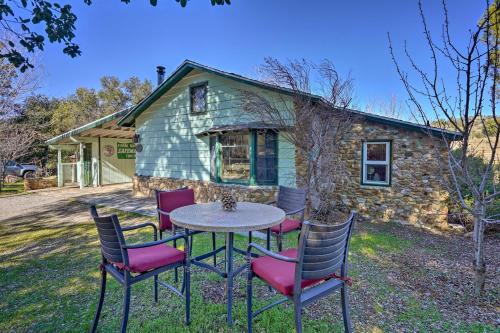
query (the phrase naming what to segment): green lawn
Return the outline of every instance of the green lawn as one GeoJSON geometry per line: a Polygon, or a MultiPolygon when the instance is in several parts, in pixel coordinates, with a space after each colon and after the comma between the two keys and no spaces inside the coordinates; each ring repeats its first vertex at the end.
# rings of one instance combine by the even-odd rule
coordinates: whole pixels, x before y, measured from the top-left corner
{"type": "Polygon", "coordinates": [[[0,192],[0,196],[3,196],[15,194],[19,194],[24,192],[24,184],[21,180],[21,182],[7,183],[4,184],[4,186],[0,192]]]}
{"type": "MultiPolygon", "coordinates": [[[[77,203],[71,203],[62,213],[49,210],[45,213],[0,223],[0,332],[83,332],[88,330],[94,313],[99,291],[99,253],[96,230],[92,222],[85,217],[84,207],[77,203]]],[[[402,258],[411,259],[426,236],[406,237],[406,231],[396,235],[393,231],[402,226],[364,225],[360,223],[356,228],[350,256],[354,284],[351,290],[351,309],[355,332],[438,332],[497,332],[492,321],[468,317],[461,313],[450,315],[467,305],[463,295],[450,295],[448,309],[443,309],[438,296],[428,294],[415,281],[425,281],[428,275],[437,274],[432,266],[412,268],[402,258]],[[413,274],[405,279],[406,274],[413,274]]],[[[194,266],[192,273],[192,324],[187,328],[183,323],[183,300],[161,287],[159,304],[153,302],[152,280],[141,282],[132,288],[131,309],[129,323],[129,332],[242,332],[246,331],[245,280],[242,274],[236,281],[235,290],[234,327],[230,330],[225,323],[224,281],[214,274],[194,266]]],[[[339,295],[332,295],[305,309],[304,326],[306,332],[342,332],[342,321],[339,295]]],[[[293,313],[291,305],[283,304],[263,313],[254,322],[255,332],[293,332],[293,313]]],[[[102,332],[117,332],[120,324],[122,293],[119,285],[111,277],[98,330],[102,332]]],[[[258,282],[254,300],[256,306],[263,306],[278,296],[258,282]]],[[[498,304],[496,286],[482,302],[474,306],[486,313],[493,311],[498,304]]],[[[440,260],[447,256],[441,245],[431,245],[421,254],[440,260]]],[[[198,235],[195,239],[195,254],[209,250],[210,242],[208,235],[198,235]]],[[[151,240],[150,229],[130,236],[130,242],[151,240]]],[[[120,220],[138,224],[145,219],[132,214],[119,213],[120,220]]],[[[236,242],[240,248],[245,248],[245,237],[237,237],[236,242]]],[[[173,283],[173,273],[164,273],[161,278],[173,283]]],[[[289,247],[298,237],[294,234],[286,237],[289,247]]],[[[438,284],[431,294],[443,288],[438,284]]],[[[221,234],[218,243],[224,242],[221,234]]]]}

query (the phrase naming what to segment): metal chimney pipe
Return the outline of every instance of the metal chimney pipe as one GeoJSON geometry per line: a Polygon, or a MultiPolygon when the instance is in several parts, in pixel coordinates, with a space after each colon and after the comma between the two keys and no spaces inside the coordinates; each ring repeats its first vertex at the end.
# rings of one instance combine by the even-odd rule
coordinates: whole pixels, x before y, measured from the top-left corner
{"type": "Polygon", "coordinates": [[[165,67],[163,66],[157,66],[157,83],[158,87],[164,80],[165,76],[165,67]]]}

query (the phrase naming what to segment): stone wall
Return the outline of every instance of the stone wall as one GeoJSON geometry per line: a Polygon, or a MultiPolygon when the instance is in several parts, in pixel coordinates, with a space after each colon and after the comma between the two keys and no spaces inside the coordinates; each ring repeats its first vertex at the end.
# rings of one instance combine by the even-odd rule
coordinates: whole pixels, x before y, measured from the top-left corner
{"type": "Polygon", "coordinates": [[[140,176],[133,176],[133,193],[137,196],[154,196],[154,189],[167,190],[171,190],[186,186],[195,190],[195,198],[197,202],[211,202],[220,200],[222,191],[230,191],[235,197],[237,201],[261,202],[261,203],[274,200],[277,188],[274,186],[252,186],[229,184],[222,184],[205,181],[187,180],[171,178],[140,176]]]}
{"type": "Polygon", "coordinates": [[[25,191],[43,189],[57,186],[57,177],[53,176],[55,177],[37,178],[25,178],[24,181],[24,187],[25,191]]]}
{"type": "MultiPolygon", "coordinates": [[[[347,174],[343,182],[336,183],[332,196],[335,208],[344,212],[355,208],[364,219],[375,221],[390,221],[442,228],[446,228],[449,200],[449,196],[442,183],[445,173],[438,160],[446,161],[446,149],[441,139],[430,137],[424,133],[386,125],[382,125],[365,121],[356,121],[340,144],[339,153],[344,164],[344,169],[347,174]],[[362,143],[366,140],[392,140],[392,166],[391,185],[386,187],[378,186],[361,185],[362,143]]],[[[304,160],[297,156],[297,179],[305,174],[304,160]]]]}

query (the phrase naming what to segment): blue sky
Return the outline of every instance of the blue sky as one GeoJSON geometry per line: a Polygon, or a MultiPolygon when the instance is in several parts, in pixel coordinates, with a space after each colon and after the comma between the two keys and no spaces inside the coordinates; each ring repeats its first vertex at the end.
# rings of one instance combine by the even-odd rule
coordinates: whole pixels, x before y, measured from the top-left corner
{"type": "MultiPolygon", "coordinates": [[[[133,0],[128,5],[116,0],[94,1],[94,5],[86,6],[79,0],[73,2],[74,12],[78,15],[76,38],[82,49],[82,56],[73,59],[63,54],[59,45],[48,45],[38,61],[43,66],[44,78],[40,92],[52,96],[65,96],[80,86],[98,88],[100,76],[114,75],[124,80],[133,75],[156,82],[155,66],[164,65],[169,74],[186,58],[224,70],[252,77],[256,77],[256,69],[267,55],[282,60],[301,58],[316,61],[326,58],[331,59],[341,73],[352,75],[358,104],[362,110],[367,103],[389,101],[392,95],[402,102],[406,96],[390,58],[388,49],[387,32],[391,33],[396,49],[400,56],[405,39],[417,59],[423,63],[430,59],[424,44],[416,0],[345,1],[337,0],[310,1],[290,0],[232,0],[232,5],[211,7],[209,0],[191,0],[186,8],[182,8],[173,0],[160,0],[158,6],[152,7],[147,0],[133,0]]],[[[484,2],[479,0],[449,0],[449,8],[452,32],[457,41],[466,40],[469,28],[477,22],[484,9],[484,2]]],[[[439,37],[442,20],[441,0],[423,0],[424,8],[431,26],[439,37]]],[[[442,76],[451,78],[451,73],[445,71],[442,76]]]]}

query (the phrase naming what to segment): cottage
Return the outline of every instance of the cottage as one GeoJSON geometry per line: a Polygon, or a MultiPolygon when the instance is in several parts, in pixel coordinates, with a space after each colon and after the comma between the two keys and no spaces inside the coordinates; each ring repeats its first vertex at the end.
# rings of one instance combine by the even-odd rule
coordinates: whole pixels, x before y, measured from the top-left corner
{"type": "MultiPolygon", "coordinates": [[[[293,145],[285,140],[280,130],[263,125],[241,110],[238,91],[242,89],[256,89],[269,97],[290,95],[290,90],[212,68],[190,61],[186,61],[163,81],[164,67],[158,67],[159,85],[152,93],[123,116],[118,125],[135,127],[137,148],[133,189],[136,194],[150,195],[151,190],[156,188],[171,189],[186,186],[195,188],[199,201],[217,200],[222,189],[230,189],[241,200],[265,201],[273,196],[277,185],[295,186],[297,177],[302,170],[293,145]]],[[[336,194],[339,204],[349,209],[355,208],[363,215],[373,218],[413,223],[441,224],[446,222],[448,206],[448,194],[439,182],[442,174],[433,152],[436,147],[443,150],[441,136],[445,135],[451,139],[458,134],[403,121],[355,111],[358,117],[348,136],[340,143],[342,156],[347,162],[350,181],[338,190],[336,194]],[[437,137],[428,136],[429,131],[437,137]]]]}
{"type": "MultiPolygon", "coordinates": [[[[164,79],[164,67],[158,67],[158,86],[152,93],[132,108],[120,111],[48,140],[50,147],[59,150],[58,172],[59,186],[75,182],[82,186],[97,186],[132,181],[135,195],[150,195],[153,189],[172,189],[185,186],[195,188],[198,202],[220,199],[222,190],[230,190],[240,200],[264,202],[273,198],[278,185],[295,187],[304,171],[303,163],[294,146],[285,139],[286,128],[266,125],[241,109],[241,89],[252,90],[270,98],[276,98],[286,102],[292,92],[287,89],[219,70],[186,60],[168,78],[164,79]],[[62,163],[61,154],[64,150],[76,151],[77,163],[62,163]]],[[[356,116],[351,129],[339,144],[341,157],[347,167],[348,181],[337,186],[334,195],[336,205],[344,209],[357,209],[362,216],[385,221],[393,220],[405,223],[446,226],[449,201],[448,193],[441,184],[443,173],[436,157],[436,150],[445,154],[442,135],[452,140],[458,137],[457,133],[372,114],[351,110],[356,116]]]]}

